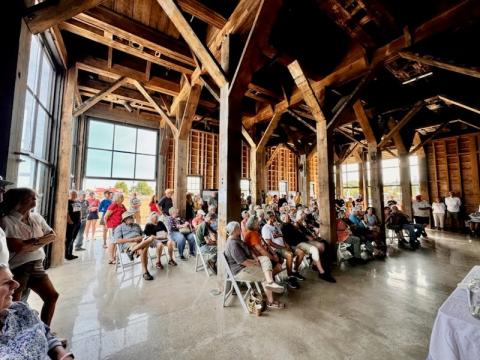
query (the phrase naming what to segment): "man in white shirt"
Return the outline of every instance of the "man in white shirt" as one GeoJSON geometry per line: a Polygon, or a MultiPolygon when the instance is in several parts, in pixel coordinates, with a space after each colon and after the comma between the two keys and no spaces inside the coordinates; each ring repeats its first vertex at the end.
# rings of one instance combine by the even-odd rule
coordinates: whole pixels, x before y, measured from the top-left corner
{"type": "MultiPolygon", "coordinates": [[[[284,241],[282,233],[280,229],[276,224],[276,219],[274,211],[268,211],[266,215],[267,223],[262,227],[261,232],[262,237],[272,249],[275,251],[276,255],[286,260],[287,273],[289,277],[288,282],[288,286],[291,288],[297,288],[299,287],[296,280],[304,280],[304,277],[297,273],[293,271],[293,260],[294,256],[292,248],[284,241]]],[[[300,251],[300,249],[296,249],[300,251]]]]}
{"type": "Polygon", "coordinates": [[[425,227],[429,224],[430,216],[430,211],[431,205],[425,200],[423,200],[421,195],[417,195],[415,200],[412,204],[414,219],[416,224],[422,225],[422,233],[421,233],[424,238],[427,238],[427,235],[425,231],[425,227]]]}
{"type": "Polygon", "coordinates": [[[435,224],[435,227],[439,230],[443,230],[444,226],[444,220],[446,208],[445,204],[443,203],[439,197],[437,197],[435,201],[432,204],[432,211],[435,224]]]}
{"type": "Polygon", "coordinates": [[[460,222],[459,218],[461,202],[460,198],[455,196],[454,192],[450,191],[449,190],[448,195],[445,199],[445,203],[447,210],[447,221],[452,231],[459,231],[459,222],[460,222]]]}

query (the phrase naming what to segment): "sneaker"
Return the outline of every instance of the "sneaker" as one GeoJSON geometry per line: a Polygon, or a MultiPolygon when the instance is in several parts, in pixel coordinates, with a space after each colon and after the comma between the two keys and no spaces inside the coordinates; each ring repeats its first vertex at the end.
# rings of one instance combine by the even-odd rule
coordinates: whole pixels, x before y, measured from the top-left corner
{"type": "Polygon", "coordinates": [[[299,287],[299,286],[295,278],[293,277],[289,277],[287,281],[286,280],[287,286],[291,289],[298,289],[299,287]]]}
{"type": "Polygon", "coordinates": [[[128,257],[130,260],[130,261],[134,261],[134,253],[132,251],[128,250],[127,249],[126,253],[128,257]]]}
{"type": "Polygon", "coordinates": [[[148,281],[153,280],[153,276],[148,272],[145,272],[143,275],[143,279],[148,281]]]}
{"type": "Polygon", "coordinates": [[[263,286],[264,285],[266,289],[270,290],[273,292],[278,293],[282,293],[285,291],[284,287],[272,281],[271,283],[265,282],[263,282],[263,286]]]}
{"type": "Polygon", "coordinates": [[[299,273],[297,272],[293,273],[292,274],[292,278],[293,276],[296,280],[303,281],[307,279],[299,273]]]}
{"type": "Polygon", "coordinates": [[[319,278],[328,282],[332,283],[336,283],[336,281],[334,277],[329,273],[325,273],[321,274],[319,272],[319,278]]]}
{"type": "Polygon", "coordinates": [[[84,251],[87,249],[83,248],[75,248],[75,251],[84,251]]]}
{"type": "Polygon", "coordinates": [[[182,261],[187,261],[187,258],[183,255],[181,255],[180,258],[182,261]]]}

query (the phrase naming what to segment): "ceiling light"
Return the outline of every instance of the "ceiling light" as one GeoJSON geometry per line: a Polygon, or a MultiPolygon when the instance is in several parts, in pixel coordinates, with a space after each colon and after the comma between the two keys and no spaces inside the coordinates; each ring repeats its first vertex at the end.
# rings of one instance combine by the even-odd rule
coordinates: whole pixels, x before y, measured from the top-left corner
{"type": "Polygon", "coordinates": [[[433,72],[430,72],[426,73],[417,77],[410,79],[401,83],[404,85],[410,83],[411,83],[420,79],[433,75],[433,72]]]}

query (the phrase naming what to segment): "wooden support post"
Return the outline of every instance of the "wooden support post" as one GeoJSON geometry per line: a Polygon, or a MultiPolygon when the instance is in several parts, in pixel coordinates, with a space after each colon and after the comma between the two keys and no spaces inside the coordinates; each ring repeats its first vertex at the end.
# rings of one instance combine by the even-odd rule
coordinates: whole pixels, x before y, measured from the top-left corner
{"type": "MultiPolygon", "coordinates": [[[[423,199],[428,201],[430,197],[429,195],[428,178],[428,172],[426,154],[424,149],[425,148],[421,147],[412,155],[416,155],[418,160],[419,177],[420,193],[423,199]]],[[[412,146],[416,147],[416,146],[422,142],[419,133],[415,133],[412,146]]]]}
{"type": "Polygon", "coordinates": [[[366,171],[364,162],[360,159],[359,163],[358,161],[359,175],[359,194],[364,200],[364,204],[366,203],[365,192],[365,180],[364,182],[365,177],[365,173],[366,171]]]}
{"type": "Polygon", "coordinates": [[[78,127],[77,138],[76,155],[75,159],[76,159],[74,179],[75,189],[81,190],[82,186],[82,182],[84,173],[84,163],[86,146],[85,145],[86,133],[87,123],[87,119],[83,115],[78,118],[76,123],[78,127]]]}
{"type": "Polygon", "coordinates": [[[177,136],[175,138],[175,145],[174,182],[174,190],[173,201],[174,205],[179,211],[180,216],[184,217],[186,208],[187,176],[188,168],[188,137],[184,138],[177,136]]]}
{"type": "Polygon", "coordinates": [[[65,239],[67,224],[67,219],[68,201],[70,182],[70,166],[72,151],[72,129],[73,119],[74,97],[77,80],[77,71],[75,67],[70,67],[67,72],[65,90],[64,88],[62,111],[60,127],[60,136],[58,154],[58,161],[56,173],[56,187],[54,211],[54,229],[57,235],[57,239],[52,245],[52,249],[51,266],[57,266],[62,265],[65,254],[65,239]]]}
{"type": "Polygon", "coordinates": [[[299,161],[298,182],[298,190],[301,194],[302,204],[308,206],[309,204],[309,193],[308,172],[308,168],[307,155],[302,153],[299,157],[299,161]]]}
{"type": "Polygon", "coordinates": [[[340,162],[336,162],[335,165],[335,195],[336,199],[344,198],[343,197],[343,191],[341,171],[341,164],[340,162]]]}
{"type": "Polygon", "coordinates": [[[252,197],[252,203],[259,205],[263,204],[262,203],[262,190],[265,191],[265,155],[264,151],[258,151],[256,147],[250,149],[250,172],[251,184],[250,182],[252,197]]]}

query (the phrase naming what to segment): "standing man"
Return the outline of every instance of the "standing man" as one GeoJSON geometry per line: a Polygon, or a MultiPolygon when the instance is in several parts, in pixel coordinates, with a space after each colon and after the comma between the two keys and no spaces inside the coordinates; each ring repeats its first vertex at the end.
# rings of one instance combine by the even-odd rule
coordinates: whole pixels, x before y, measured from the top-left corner
{"type": "Polygon", "coordinates": [[[141,219],[140,212],[141,201],[137,196],[137,192],[133,192],[130,201],[130,208],[128,211],[133,213],[134,214],[134,218],[136,223],[139,224],[141,223],[141,219]]]}
{"type": "Polygon", "coordinates": [[[80,205],[81,209],[80,214],[81,212],[80,221],[80,227],[78,231],[78,233],[75,240],[75,251],[83,251],[86,249],[82,247],[83,243],[84,234],[87,221],[87,219],[89,211],[89,204],[87,200],[86,201],[86,196],[85,192],[81,191],[79,194],[79,198],[78,202],[80,205]]]}
{"type": "Polygon", "coordinates": [[[79,230],[81,222],[81,207],[79,202],[77,199],[77,193],[75,190],[71,190],[69,195],[68,206],[67,223],[65,243],[65,259],[70,260],[77,259],[78,256],[73,255],[73,244],[79,230]]]}
{"type": "Polygon", "coordinates": [[[461,202],[460,198],[455,196],[455,193],[449,190],[448,195],[445,199],[445,203],[447,210],[447,221],[449,224],[450,230],[454,231],[458,231],[459,229],[459,217],[461,202]],[[455,222],[455,226],[453,226],[454,221],[455,222]]]}
{"type": "Polygon", "coordinates": [[[108,208],[111,205],[112,201],[112,197],[113,193],[107,190],[105,191],[104,192],[104,200],[103,198],[99,205],[98,211],[102,213],[100,221],[100,225],[104,226],[103,227],[103,247],[107,249],[107,245],[106,242],[108,229],[104,218],[108,208]]]}
{"type": "Polygon", "coordinates": [[[414,219],[416,224],[422,225],[422,233],[421,233],[424,238],[427,238],[427,234],[424,228],[429,224],[430,216],[430,212],[431,206],[426,200],[422,200],[422,197],[419,193],[416,198],[412,205],[414,219]]]}
{"type": "Polygon", "coordinates": [[[172,198],[174,191],[173,189],[166,189],[165,191],[165,195],[159,200],[158,204],[160,207],[162,212],[165,216],[169,216],[169,209],[173,207],[173,202],[172,198]]]}

